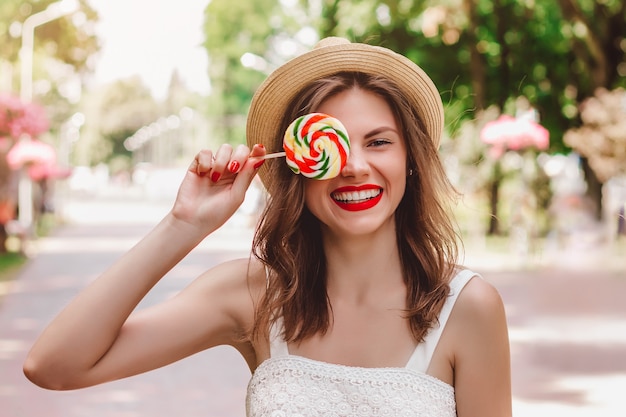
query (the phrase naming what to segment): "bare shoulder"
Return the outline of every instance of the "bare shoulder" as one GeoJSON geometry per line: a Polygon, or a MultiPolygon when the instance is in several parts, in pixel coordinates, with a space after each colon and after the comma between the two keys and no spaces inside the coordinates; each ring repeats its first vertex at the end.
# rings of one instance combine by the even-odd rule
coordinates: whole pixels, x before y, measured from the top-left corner
{"type": "Polygon", "coordinates": [[[492,284],[486,281],[479,276],[474,276],[465,286],[459,295],[454,308],[465,319],[482,321],[486,320],[488,321],[495,316],[504,315],[504,304],[499,292],[492,284]]]}
{"type": "Polygon", "coordinates": [[[198,278],[201,280],[212,282],[219,286],[224,286],[222,289],[242,287],[265,287],[265,270],[263,264],[257,259],[253,257],[247,258],[240,258],[227,261],[220,263],[208,270],[198,278]]]}
{"type": "Polygon", "coordinates": [[[508,329],[504,303],[498,291],[494,286],[479,276],[474,276],[465,286],[458,296],[452,311],[449,324],[452,330],[453,346],[454,355],[457,368],[465,364],[466,370],[469,363],[477,364],[482,362],[484,366],[498,356],[505,363],[508,356],[508,329]]]}
{"type": "MultiPolygon", "coordinates": [[[[452,311],[448,326],[452,328],[455,340],[455,346],[468,346],[474,344],[478,348],[488,342],[497,340],[504,342],[508,337],[507,321],[504,303],[498,290],[490,283],[479,276],[473,276],[459,294],[452,311]]],[[[471,353],[470,349],[462,350],[456,354],[461,356],[471,353]]]]}
{"type": "Polygon", "coordinates": [[[180,302],[197,306],[199,311],[204,311],[204,317],[210,316],[216,319],[222,317],[222,323],[232,323],[239,332],[250,327],[255,315],[254,308],[265,291],[265,271],[261,262],[252,257],[229,260],[214,266],[203,273],[180,293],[180,302]]]}
{"type": "Polygon", "coordinates": [[[450,317],[453,332],[451,332],[454,370],[455,392],[457,400],[457,412],[459,416],[471,415],[492,416],[511,416],[511,395],[510,356],[507,323],[504,303],[497,289],[490,283],[475,275],[466,285],[459,295],[450,317]]]}

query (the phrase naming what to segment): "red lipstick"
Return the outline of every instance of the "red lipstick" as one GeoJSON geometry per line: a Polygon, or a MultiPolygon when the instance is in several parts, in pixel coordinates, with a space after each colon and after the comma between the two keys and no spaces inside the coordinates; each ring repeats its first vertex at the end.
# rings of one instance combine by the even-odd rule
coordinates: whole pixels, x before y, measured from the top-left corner
{"type": "Polygon", "coordinates": [[[369,209],[377,205],[382,198],[383,190],[380,186],[372,184],[367,184],[359,186],[349,186],[341,187],[332,192],[331,196],[336,205],[347,211],[360,211],[369,209]]]}

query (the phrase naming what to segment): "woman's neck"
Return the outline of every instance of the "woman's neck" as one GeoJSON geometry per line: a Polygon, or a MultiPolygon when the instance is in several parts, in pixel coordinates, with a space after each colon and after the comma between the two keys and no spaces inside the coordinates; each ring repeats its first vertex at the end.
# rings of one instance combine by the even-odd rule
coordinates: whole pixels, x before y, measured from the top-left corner
{"type": "Polygon", "coordinates": [[[405,288],[394,226],[380,230],[370,235],[362,236],[338,236],[325,234],[324,241],[324,247],[328,264],[327,289],[329,296],[337,295],[342,297],[349,296],[355,301],[373,298],[380,296],[382,291],[405,288]]]}

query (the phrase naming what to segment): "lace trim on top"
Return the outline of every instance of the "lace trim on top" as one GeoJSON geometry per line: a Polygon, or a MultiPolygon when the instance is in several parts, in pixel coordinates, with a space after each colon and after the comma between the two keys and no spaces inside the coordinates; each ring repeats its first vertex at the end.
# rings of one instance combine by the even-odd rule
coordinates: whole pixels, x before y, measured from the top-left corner
{"type": "Polygon", "coordinates": [[[269,358],[258,366],[249,384],[246,403],[247,415],[251,417],[287,417],[338,416],[353,417],[376,416],[409,416],[452,417],[456,416],[456,407],[453,387],[432,376],[405,368],[367,368],[327,363],[293,355],[269,358]]]}

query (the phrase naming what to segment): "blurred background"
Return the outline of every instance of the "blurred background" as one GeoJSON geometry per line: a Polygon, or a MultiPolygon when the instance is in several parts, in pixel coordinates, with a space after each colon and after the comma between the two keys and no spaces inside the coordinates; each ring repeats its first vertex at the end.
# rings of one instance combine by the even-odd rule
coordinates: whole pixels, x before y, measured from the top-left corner
{"type": "MultiPolygon", "coordinates": [[[[446,110],[445,134],[440,151],[450,178],[463,196],[454,209],[465,244],[467,264],[492,270],[518,269],[530,274],[556,267],[588,267],[589,275],[609,274],[623,284],[626,265],[626,3],[621,0],[242,0],[135,0],[131,2],[87,0],[1,0],[0,11],[0,278],[8,283],[27,259],[37,256],[32,244],[80,217],[95,222],[107,215],[141,220],[143,214],[109,210],[111,198],[119,203],[142,203],[138,213],[171,204],[185,168],[198,149],[245,142],[245,118],[253,92],[272,69],[312,47],[323,36],[343,36],[352,40],[386,46],[414,60],[431,76],[440,91],[446,110]]],[[[264,194],[256,182],[238,215],[238,226],[252,228],[264,194]]],[[[619,354],[620,372],[626,372],[626,358],[619,354]]]]}
{"type": "Polygon", "coordinates": [[[0,250],[19,251],[21,242],[11,237],[37,234],[58,216],[69,193],[92,194],[113,183],[151,193],[163,192],[161,182],[179,172],[200,148],[245,142],[245,116],[253,92],[271,69],[312,47],[319,38],[335,34],[359,41],[387,46],[407,56],[423,67],[439,88],[446,107],[446,130],[441,152],[452,180],[465,197],[457,207],[459,226],[472,244],[487,243],[486,236],[501,246],[512,242],[519,250],[533,252],[592,242],[594,246],[612,244],[626,232],[623,215],[626,198],[626,116],[625,4],[619,0],[564,0],[330,1],[273,0],[230,2],[221,0],[176,2],[170,1],[99,2],[82,0],[40,1],[4,0],[0,8],[2,45],[0,55],[0,241],[10,240],[0,250]]]}

